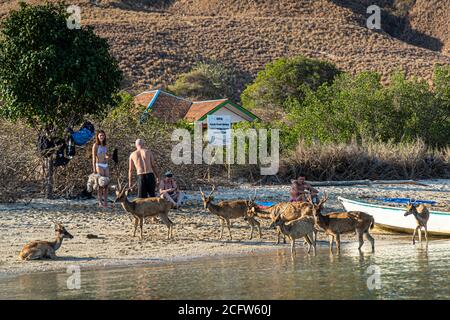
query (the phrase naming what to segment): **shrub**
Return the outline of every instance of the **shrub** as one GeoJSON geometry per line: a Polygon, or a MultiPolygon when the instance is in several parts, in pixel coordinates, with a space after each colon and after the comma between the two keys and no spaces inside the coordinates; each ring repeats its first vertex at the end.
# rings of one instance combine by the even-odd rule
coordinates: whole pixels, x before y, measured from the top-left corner
{"type": "Polygon", "coordinates": [[[246,108],[252,109],[256,108],[265,109],[285,109],[285,102],[292,98],[300,100],[305,96],[305,89],[315,90],[324,83],[331,83],[340,72],[333,64],[323,61],[314,59],[310,59],[303,56],[298,56],[291,58],[280,58],[266,65],[264,69],[259,72],[254,82],[245,89],[241,96],[241,101],[246,108]]]}
{"type": "Polygon", "coordinates": [[[233,95],[233,88],[234,78],[233,73],[222,65],[217,63],[208,64],[206,63],[199,63],[190,71],[180,75],[173,85],[168,86],[168,90],[176,95],[189,98],[195,100],[203,100],[230,97],[233,95]]]}
{"type": "Polygon", "coordinates": [[[438,146],[444,146],[449,144],[450,128],[450,101],[448,97],[448,89],[450,82],[445,68],[437,68],[435,72],[436,84],[434,91],[430,89],[425,80],[415,79],[408,80],[402,72],[394,73],[391,77],[389,85],[383,87],[380,82],[380,76],[373,72],[363,72],[353,77],[347,74],[339,75],[331,85],[324,84],[315,91],[307,90],[303,100],[293,99],[288,101],[290,112],[288,118],[292,127],[288,134],[291,148],[296,140],[303,139],[307,141],[336,142],[348,142],[353,139],[360,143],[364,140],[371,141],[396,142],[422,140],[429,145],[438,146]]]}

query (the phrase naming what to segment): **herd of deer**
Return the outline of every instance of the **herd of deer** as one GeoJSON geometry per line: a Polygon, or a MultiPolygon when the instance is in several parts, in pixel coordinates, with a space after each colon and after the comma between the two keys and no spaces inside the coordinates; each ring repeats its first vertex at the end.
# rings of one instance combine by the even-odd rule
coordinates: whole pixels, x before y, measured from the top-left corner
{"type": "MultiPolygon", "coordinates": [[[[329,199],[327,194],[315,204],[309,195],[306,202],[281,202],[265,209],[258,206],[255,201],[256,196],[247,200],[241,200],[221,201],[217,204],[213,203],[215,188],[213,185],[212,191],[207,195],[200,189],[204,209],[218,217],[221,224],[220,240],[222,237],[225,223],[229,233],[229,237],[232,241],[230,220],[242,218],[251,226],[250,238],[252,240],[255,226],[258,228],[260,238],[262,238],[261,226],[256,218],[271,220],[270,228],[275,228],[277,232],[277,244],[280,244],[280,236],[283,235],[284,241],[287,236],[291,243],[291,254],[295,256],[295,240],[303,238],[308,246],[308,253],[313,249],[315,254],[316,246],[317,232],[321,231],[329,236],[329,250],[333,252],[333,243],[336,243],[337,252],[340,253],[340,234],[355,233],[359,238],[359,251],[364,243],[363,236],[371,243],[372,253],[375,249],[374,239],[368,231],[373,228],[375,223],[374,218],[370,215],[360,211],[321,213],[324,203],[329,199]]],[[[172,239],[173,222],[168,217],[172,204],[168,201],[159,197],[128,200],[128,187],[122,187],[120,181],[116,193],[116,202],[120,203],[125,211],[134,217],[134,236],[136,235],[137,227],[140,226],[140,238],[143,239],[143,227],[145,219],[158,217],[168,228],[167,238],[172,239]]],[[[33,241],[24,246],[18,257],[24,260],[32,260],[44,258],[55,259],[55,252],[61,245],[64,238],[74,238],[61,224],[55,223],[56,238],[55,242],[45,241],[33,241]]],[[[419,239],[421,242],[421,229],[425,228],[425,237],[428,242],[426,226],[429,215],[427,208],[423,205],[408,204],[406,215],[413,214],[417,222],[417,227],[412,238],[414,245],[416,232],[419,231],[419,239]]]]}

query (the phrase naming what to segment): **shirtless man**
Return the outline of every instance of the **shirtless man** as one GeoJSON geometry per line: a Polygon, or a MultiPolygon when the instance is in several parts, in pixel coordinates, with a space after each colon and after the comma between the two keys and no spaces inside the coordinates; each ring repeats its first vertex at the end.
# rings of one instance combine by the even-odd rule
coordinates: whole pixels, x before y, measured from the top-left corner
{"type": "Polygon", "coordinates": [[[297,180],[292,180],[291,190],[290,191],[290,202],[300,201],[302,202],[306,201],[306,197],[305,196],[306,192],[310,192],[312,198],[315,204],[317,200],[318,190],[314,188],[309,184],[305,182],[305,178],[304,176],[300,176],[297,180]]]}
{"type": "Polygon", "coordinates": [[[138,198],[155,197],[155,189],[156,185],[159,181],[159,176],[154,158],[152,152],[149,150],[144,148],[144,141],[138,138],[135,143],[136,149],[130,156],[129,161],[129,189],[132,185],[133,168],[136,168],[137,176],[138,198]]]}

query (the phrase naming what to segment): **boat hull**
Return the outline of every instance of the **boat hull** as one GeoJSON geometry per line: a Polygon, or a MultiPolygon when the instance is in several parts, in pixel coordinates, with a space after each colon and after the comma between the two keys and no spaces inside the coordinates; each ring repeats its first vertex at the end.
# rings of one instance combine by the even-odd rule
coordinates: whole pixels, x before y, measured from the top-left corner
{"type": "MultiPolygon", "coordinates": [[[[402,232],[412,233],[416,227],[416,221],[413,215],[404,216],[405,210],[404,208],[400,208],[385,206],[351,200],[340,197],[337,198],[343,205],[346,211],[361,211],[373,216],[375,220],[375,224],[379,227],[402,232]]],[[[433,235],[450,236],[450,213],[435,211],[430,211],[430,217],[427,224],[428,234],[433,235]]]]}

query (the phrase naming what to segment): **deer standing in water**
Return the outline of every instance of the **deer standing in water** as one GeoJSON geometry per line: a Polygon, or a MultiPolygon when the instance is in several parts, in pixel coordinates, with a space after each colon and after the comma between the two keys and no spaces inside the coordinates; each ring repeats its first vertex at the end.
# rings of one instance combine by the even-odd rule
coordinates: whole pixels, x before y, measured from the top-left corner
{"type": "MultiPolygon", "coordinates": [[[[278,221],[276,220],[281,219],[285,222],[292,221],[304,217],[314,217],[314,207],[315,205],[318,211],[322,210],[324,204],[328,199],[328,195],[325,193],[323,198],[319,202],[316,206],[309,197],[307,202],[281,202],[274,205],[265,209],[259,208],[255,205],[249,206],[246,213],[247,217],[254,217],[256,216],[263,219],[269,219],[273,222],[278,221]]],[[[277,240],[276,244],[280,244],[280,238],[281,234],[285,235],[281,230],[279,225],[275,225],[277,232],[277,240]]],[[[313,240],[316,241],[317,237],[317,230],[314,230],[314,235],[313,240]]],[[[286,244],[285,236],[283,240],[286,244]]]]}
{"type": "Polygon", "coordinates": [[[417,225],[414,231],[412,241],[413,241],[413,245],[415,244],[415,240],[416,232],[419,231],[419,240],[420,244],[422,242],[421,235],[422,231],[421,230],[423,227],[426,241],[427,244],[428,242],[427,231],[427,224],[429,217],[429,212],[425,205],[421,204],[417,206],[413,203],[409,202],[407,206],[407,210],[404,215],[405,217],[411,214],[413,215],[416,221],[417,225]]]}
{"type": "Polygon", "coordinates": [[[52,242],[50,241],[40,241],[42,240],[33,241],[25,245],[19,254],[19,256],[22,260],[26,260],[49,259],[57,259],[55,252],[57,250],[62,246],[63,239],[71,239],[74,237],[59,223],[55,223],[56,240],[52,242]]]}
{"type": "Polygon", "coordinates": [[[131,201],[128,200],[128,194],[129,188],[125,187],[122,188],[119,180],[118,185],[119,189],[116,193],[116,197],[115,202],[120,202],[124,210],[132,215],[135,221],[133,237],[135,237],[138,224],[140,225],[140,239],[143,240],[143,229],[144,219],[148,217],[159,217],[162,222],[168,227],[168,234],[167,239],[172,239],[173,222],[168,217],[169,210],[172,208],[172,204],[168,200],[158,197],[142,198],[138,198],[131,201]]]}
{"type": "Polygon", "coordinates": [[[212,203],[213,199],[214,199],[212,195],[215,190],[215,186],[213,186],[212,190],[208,196],[205,195],[201,189],[200,190],[204,209],[209,211],[209,212],[218,216],[220,220],[221,224],[221,228],[220,239],[222,239],[223,235],[224,226],[226,223],[229,233],[230,240],[232,240],[230,225],[230,219],[234,219],[243,217],[247,221],[251,227],[250,240],[253,236],[254,227],[257,226],[259,233],[259,237],[262,238],[260,223],[252,217],[246,217],[247,207],[254,205],[254,199],[246,200],[221,201],[217,204],[212,203]]]}
{"type": "Polygon", "coordinates": [[[329,248],[331,254],[333,247],[333,242],[337,243],[336,244],[338,255],[340,252],[340,235],[348,233],[357,233],[359,244],[358,250],[360,250],[364,242],[363,236],[364,234],[371,244],[373,253],[375,249],[375,239],[371,236],[369,231],[374,227],[375,221],[373,217],[366,213],[358,211],[338,212],[332,212],[325,215],[321,213],[323,201],[319,201],[319,204],[313,204],[313,212],[316,218],[316,225],[326,233],[329,237],[329,248]]]}
{"type": "Polygon", "coordinates": [[[294,256],[295,254],[295,240],[303,237],[305,241],[308,245],[308,252],[309,254],[312,247],[315,255],[316,250],[316,242],[314,239],[314,235],[316,231],[316,224],[315,217],[313,216],[306,215],[300,218],[294,220],[288,221],[283,220],[282,214],[278,214],[274,221],[272,223],[270,227],[273,228],[278,227],[281,233],[289,238],[291,242],[291,255],[294,256]]]}

